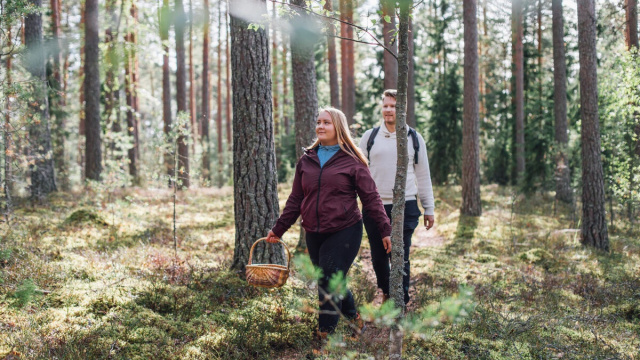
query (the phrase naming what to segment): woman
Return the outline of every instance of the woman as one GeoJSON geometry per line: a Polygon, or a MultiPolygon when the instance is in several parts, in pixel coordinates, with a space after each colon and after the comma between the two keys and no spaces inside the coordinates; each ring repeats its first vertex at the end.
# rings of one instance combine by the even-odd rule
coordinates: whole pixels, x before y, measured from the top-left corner
{"type": "MultiPolygon", "coordinates": [[[[320,280],[318,289],[320,304],[319,327],[317,336],[322,339],[335,330],[339,319],[331,302],[325,300],[326,289],[330,278],[339,271],[346,275],[359,250],[363,233],[362,217],[356,199],[357,194],[360,198],[364,209],[377,222],[385,250],[391,252],[391,226],[368,168],[367,161],[350,136],[345,115],[341,111],[328,107],[320,110],[317,120],[316,129],[317,138],[297,163],[292,190],[281,216],[267,236],[267,241],[275,243],[291,226],[302,215],[302,226],[306,231],[306,242],[312,263],[322,269],[324,275],[320,280]]],[[[363,324],[359,318],[351,292],[347,290],[346,296],[342,299],[333,298],[333,302],[348,319],[356,320],[356,326],[361,329],[363,324]]]]}

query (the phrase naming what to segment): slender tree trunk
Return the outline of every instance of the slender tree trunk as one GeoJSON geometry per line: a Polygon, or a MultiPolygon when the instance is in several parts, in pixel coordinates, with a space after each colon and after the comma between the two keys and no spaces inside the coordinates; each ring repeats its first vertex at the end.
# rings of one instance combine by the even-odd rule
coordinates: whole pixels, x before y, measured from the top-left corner
{"type": "MultiPolygon", "coordinates": [[[[393,53],[397,55],[397,42],[395,36],[396,29],[395,6],[395,1],[387,0],[381,0],[380,4],[382,13],[382,17],[381,21],[382,25],[383,37],[385,47],[393,51],[393,53]],[[387,23],[387,16],[389,21],[387,23]]],[[[385,50],[383,50],[384,89],[396,89],[398,84],[398,62],[392,54],[385,50]]]]}
{"type": "Polygon", "coordinates": [[[562,0],[553,0],[552,5],[553,21],[552,25],[553,39],[554,71],[554,107],[555,129],[556,153],[556,169],[555,173],[556,181],[556,199],[565,203],[572,203],[573,199],[572,190],[570,184],[570,173],[568,157],[567,107],[566,84],[566,65],[564,43],[564,32],[562,0]]]}
{"type": "Polygon", "coordinates": [[[285,38],[286,34],[283,34],[283,49],[282,56],[283,78],[283,115],[284,131],[287,135],[290,133],[289,116],[289,82],[288,65],[289,67],[288,58],[288,43],[285,38]]]}
{"type": "Polygon", "coordinates": [[[407,100],[407,115],[406,121],[408,126],[415,128],[417,127],[417,123],[415,115],[415,71],[414,48],[414,43],[413,22],[410,18],[409,27],[408,44],[409,52],[408,77],[407,100]]]}
{"type": "Polygon", "coordinates": [[[193,0],[189,0],[189,100],[190,124],[192,132],[192,151],[194,155],[196,154],[195,146],[198,140],[198,133],[196,107],[195,91],[196,85],[195,81],[193,55],[193,0]]]}
{"type": "MultiPolygon", "coordinates": [[[[119,55],[117,52],[118,42],[116,38],[118,31],[116,27],[118,23],[118,15],[116,15],[117,0],[107,0],[105,4],[105,11],[107,15],[107,22],[108,26],[105,30],[105,41],[106,49],[105,53],[106,67],[104,94],[105,101],[104,112],[104,117],[107,124],[107,128],[111,128],[114,134],[119,128],[119,105],[117,102],[119,92],[119,88],[116,84],[119,70],[119,55]]],[[[114,151],[115,147],[114,136],[107,136],[108,141],[107,150],[114,151]]],[[[109,157],[106,150],[106,157],[109,157]]]]}
{"type": "MultiPolygon", "coordinates": [[[[171,85],[169,61],[169,31],[171,23],[171,11],[169,5],[169,0],[163,0],[163,5],[160,14],[160,37],[163,45],[163,77],[162,81],[163,87],[163,93],[162,97],[163,107],[163,122],[164,126],[163,130],[166,137],[168,137],[170,133],[172,125],[171,96],[171,85]]],[[[164,153],[164,162],[167,173],[169,179],[168,184],[171,188],[174,174],[174,157],[171,153],[171,150],[164,153]]]]}
{"type": "MultiPolygon", "coordinates": [[[[231,0],[231,54],[233,101],[234,203],[235,227],[235,245],[232,269],[244,273],[252,243],[257,239],[265,236],[278,217],[279,209],[277,194],[277,183],[271,100],[271,88],[268,32],[263,27],[256,30],[248,29],[248,22],[234,15],[248,3],[237,0],[231,0]]],[[[253,256],[255,263],[284,263],[284,254],[281,245],[267,245],[263,242],[256,246],[253,256]]],[[[263,14],[267,13],[265,0],[251,0],[251,8],[263,14]]]]}
{"type": "Polygon", "coordinates": [[[582,215],[582,243],[607,251],[609,250],[609,243],[607,226],[605,214],[605,205],[603,171],[601,160],[601,149],[598,110],[597,85],[596,29],[595,0],[583,0],[578,2],[578,29],[580,72],[580,94],[582,123],[581,130],[582,152],[582,180],[583,184],[582,195],[583,208],[582,215]]]}
{"type": "MultiPolygon", "coordinates": [[[[345,39],[353,39],[353,28],[343,23],[341,25],[341,37],[346,38],[341,41],[341,59],[342,81],[342,109],[346,116],[348,122],[350,126],[354,124],[355,106],[355,88],[354,65],[354,45],[353,41],[345,39]]],[[[353,18],[353,0],[340,0],[341,12],[340,16],[342,20],[348,23],[354,23],[353,18]]],[[[355,134],[354,128],[351,128],[352,133],[355,134]]]]}
{"type": "MultiPolygon", "coordinates": [[[[316,37],[307,32],[301,30],[311,21],[303,10],[296,9],[296,14],[292,21],[294,28],[291,34],[292,73],[294,98],[294,111],[296,138],[296,158],[300,158],[303,154],[302,149],[310,145],[315,135],[315,123],[318,107],[318,103],[314,57],[314,48],[317,41],[316,37]]],[[[297,249],[302,250],[306,249],[305,234],[303,229],[301,228],[297,249]]],[[[291,4],[306,8],[306,0],[291,0],[291,4]]]]}
{"type": "Polygon", "coordinates": [[[137,9],[134,1],[132,1],[130,12],[131,17],[133,20],[133,24],[126,36],[126,40],[128,43],[128,49],[126,53],[125,78],[125,90],[127,109],[127,113],[126,117],[127,123],[127,132],[134,145],[128,150],[129,168],[129,173],[132,179],[133,185],[140,185],[141,181],[138,173],[139,143],[139,131],[137,117],[137,106],[136,102],[137,94],[137,73],[136,68],[137,60],[137,40],[136,35],[137,13],[137,9]]]}
{"type": "MultiPolygon", "coordinates": [[[[334,23],[328,20],[326,24],[327,30],[327,47],[328,49],[327,54],[330,90],[330,102],[332,107],[336,108],[340,108],[340,92],[337,65],[337,61],[335,41],[335,30],[334,23]]],[[[333,0],[327,0],[323,8],[329,12],[333,12],[333,0]]]]}
{"type": "Polygon", "coordinates": [[[462,197],[461,215],[480,216],[482,212],[480,193],[479,133],[478,95],[479,91],[478,46],[477,4],[476,0],[463,0],[464,33],[464,103],[463,126],[463,138],[462,197]]]}
{"type": "MultiPolygon", "coordinates": [[[[273,91],[272,89],[273,97],[273,108],[274,130],[274,135],[277,139],[279,133],[280,121],[279,107],[278,98],[279,91],[278,76],[278,56],[277,35],[276,28],[274,27],[270,30],[272,30],[272,67],[273,91]]],[[[272,18],[275,23],[276,20],[276,4],[277,3],[273,2],[272,13],[272,18]]]]}
{"type": "Polygon", "coordinates": [[[484,121],[487,115],[485,102],[486,100],[486,92],[485,75],[488,77],[488,74],[485,74],[486,69],[484,62],[485,46],[485,42],[488,39],[487,34],[487,5],[486,0],[480,0],[479,4],[482,8],[483,17],[482,24],[482,28],[483,30],[481,39],[479,36],[478,46],[479,48],[478,52],[480,57],[479,62],[479,118],[484,121]]]}
{"type": "Polygon", "coordinates": [[[64,192],[69,190],[69,175],[65,160],[66,122],[66,113],[63,104],[62,74],[61,67],[61,59],[62,55],[60,41],[61,28],[60,21],[61,12],[59,0],[50,0],[51,14],[51,27],[52,31],[51,50],[53,61],[52,81],[50,83],[51,88],[50,93],[50,103],[51,113],[54,117],[53,142],[54,145],[53,152],[55,171],[57,177],[56,181],[64,192]]]}
{"type": "Polygon", "coordinates": [[[537,32],[537,54],[538,76],[538,95],[539,109],[539,113],[542,117],[543,111],[543,105],[542,98],[543,100],[542,82],[543,78],[542,71],[543,60],[542,41],[542,0],[538,0],[537,17],[537,26],[538,24],[537,32]]]}
{"type": "Polygon", "coordinates": [[[221,0],[218,3],[218,35],[217,58],[217,90],[216,94],[217,104],[216,118],[217,128],[217,141],[218,169],[218,186],[221,187],[224,181],[223,164],[224,155],[223,142],[222,106],[222,68],[221,64],[222,50],[222,44],[221,35],[222,31],[221,10],[221,0]]]}
{"type": "Polygon", "coordinates": [[[625,6],[626,10],[625,13],[626,17],[625,38],[627,47],[629,50],[634,46],[638,49],[638,25],[637,4],[637,0],[625,0],[625,6]]]}
{"type": "Polygon", "coordinates": [[[86,32],[86,22],[85,18],[86,10],[86,6],[85,2],[81,2],[81,20],[80,24],[82,35],[82,44],[80,50],[80,57],[81,65],[78,71],[79,75],[79,79],[81,79],[79,94],[79,102],[80,106],[79,113],[79,128],[78,149],[78,164],[81,170],[81,178],[83,182],[86,178],[85,160],[86,146],[86,125],[85,102],[85,82],[84,65],[86,61],[85,51],[86,43],[86,38],[83,36],[86,32]]]}
{"type": "MultiPolygon", "coordinates": [[[[404,316],[405,307],[404,298],[404,292],[402,286],[404,271],[404,243],[403,238],[405,201],[405,191],[408,161],[406,136],[397,136],[397,164],[395,180],[393,191],[392,228],[391,240],[392,244],[390,280],[390,295],[396,305],[401,309],[400,318],[404,316]]],[[[410,14],[413,4],[412,0],[400,0],[398,40],[399,44],[398,63],[398,80],[396,110],[396,134],[407,134],[406,114],[407,96],[407,89],[409,66],[408,56],[409,52],[408,45],[408,37],[410,14]]],[[[395,324],[390,330],[390,359],[402,359],[403,330],[395,324]]]]}
{"type": "Polygon", "coordinates": [[[515,129],[516,135],[515,144],[516,166],[516,174],[519,183],[524,175],[525,169],[525,149],[524,126],[524,77],[523,36],[523,0],[513,0],[512,5],[512,10],[514,22],[514,51],[515,71],[514,75],[515,79],[515,129]]]}
{"type": "MultiPolygon", "coordinates": [[[[187,104],[186,81],[186,68],[184,38],[186,19],[182,0],[175,0],[175,25],[176,51],[177,68],[176,71],[176,93],[177,113],[188,115],[189,111],[187,104]]],[[[181,181],[178,187],[182,189],[190,187],[189,158],[188,136],[181,134],[178,138],[178,177],[181,181]]],[[[187,130],[189,126],[187,122],[184,126],[187,130]]]]}
{"type": "Polygon", "coordinates": [[[211,182],[210,157],[211,152],[210,147],[210,133],[209,129],[210,119],[210,99],[209,68],[209,29],[210,19],[209,0],[204,0],[203,50],[202,88],[202,105],[200,125],[201,127],[200,133],[203,150],[202,161],[202,174],[204,179],[211,182]]]}
{"type": "Polygon", "coordinates": [[[101,181],[102,161],[100,105],[100,62],[99,39],[99,11],[98,0],[85,0],[85,77],[84,81],[86,129],[85,166],[86,178],[90,180],[101,181]]]}
{"type": "Polygon", "coordinates": [[[229,31],[230,26],[229,21],[229,5],[226,1],[225,28],[226,32],[225,37],[225,49],[226,55],[225,59],[226,71],[226,75],[225,79],[226,85],[226,96],[225,100],[226,114],[226,125],[227,147],[228,151],[232,151],[232,129],[231,88],[230,61],[230,51],[229,40],[230,36],[229,31]]]}
{"type": "MultiPolygon", "coordinates": [[[[4,211],[8,214],[11,208],[11,198],[13,191],[13,184],[12,163],[14,156],[16,150],[12,140],[12,134],[13,128],[11,124],[11,107],[9,99],[15,96],[13,93],[9,94],[7,92],[5,102],[5,109],[4,124],[3,139],[5,155],[4,160],[4,182],[3,187],[5,195],[6,203],[4,211]]],[[[13,54],[8,54],[6,57],[6,81],[7,87],[11,88],[13,80],[12,79],[12,60],[13,54]]],[[[12,32],[11,25],[7,23],[7,43],[12,44],[12,32]]]]}

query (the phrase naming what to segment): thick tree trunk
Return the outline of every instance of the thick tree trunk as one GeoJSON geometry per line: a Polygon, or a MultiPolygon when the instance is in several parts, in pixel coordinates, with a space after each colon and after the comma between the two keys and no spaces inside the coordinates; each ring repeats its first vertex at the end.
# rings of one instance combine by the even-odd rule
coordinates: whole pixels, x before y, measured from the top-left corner
{"type": "Polygon", "coordinates": [[[85,77],[84,82],[85,104],[85,124],[86,128],[85,163],[86,178],[90,180],[100,181],[102,168],[101,130],[100,107],[100,66],[99,62],[100,58],[99,43],[99,11],[98,0],[85,0],[85,64],[84,69],[85,77]]]}
{"type": "MultiPolygon", "coordinates": [[[[392,244],[390,280],[390,295],[394,302],[401,310],[400,318],[404,316],[405,307],[404,298],[404,293],[402,285],[404,272],[404,243],[403,238],[405,201],[405,191],[408,161],[406,136],[397,136],[397,164],[395,180],[393,191],[392,230],[391,238],[392,244]]],[[[410,13],[413,2],[412,0],[401,0],[400,3],[398,40],[399,44],[398,63],[398,79],[396,111],[396,134],[407,134],[406,113],[408,73],[408,52],[408,37],[410,13]]],[[[397,326],[392,326],[390,333],[390,359],[402,359],[402,353],[403,331],[397,326]]]]}
{"type": "MultiPolygon", "coordinates": [[[[382,19],[381,19],[383,35],[384,45],[394,53],[397,55],[397,42],[395,36],[396,29],[395,8],[395,1],[387,0],[381,0],[382,19]],[[388,16],[389,23],[386,21],[388,16]]],[[[396,58],[392,54],[385,50],[383,50],[384,82],[384,89],[396,89],[398,82],[398,63],[396,58]]]]}
{"type": "MultiPolygon", "coordinates": [[[[342,99],[342,110],[345,114],[349,125],[352,126],[354,123],[355,107],[355,88],[354,65],[354,41],[344,39],[353,39],[353,28],[341,22],[341,37],[344,38],[341,43],[342,99]]],[[[354,23],[353,16],[353,0],[340,0],[341,13],[340,14],[342,20],[348,23],[354,23]]],[[[355,134],[355,129],[351,128],[352,134],[355,134]]]]}
{"type": "Polygon", "coordinates": [[[417,127],[417,123],[415,115],[415,70],[414,47],[414,43],[413,22],[410,18],[409,28],[408,43],[409,52],[408,59],[408,76],[407,99],[407,110],[406,121],[408,126],[415,128],[417,127]]]}
{"type": "Polygon", "coordinates": [[[137,69],[137,51],[136,47],[137,43],[136,31],[137,17],[137,8],[134,1],[131,5],[130,12],[131,17],[134,23],[126,36],[126,40],[129,44],[126,54],[125,75],[125,89],[127,109],[126,122],[127,120],[127,132],[134,145],[128,150],[129,168],[129,173],[132,179],[133,185],[140,185],[141,181],[138,171],[139,145],[139,132],[137,116],[137,78],[138,74],[137,69]]]}
{"type": "MultiPolygon", "coordinates": [[[[235,240],[235,247],[232,268],[243,273],[249,257],[249,253],[252,243],[257,239],[265,236],[276,221],[279,211],[277,192],[277,180],[271,102],[271,77],[268,31],[262,28],[256,30],[248,29],[249,22],[234,15],[242,12],[242,7],[247,5],[247,1],[231,0],[231,54],[233,101],[233,141],[235,240]]],[[[254,249],[253,260],[257,263],[285,263],[283,248],[279,245],[266,245],[263,241],[254,249]]],[[[267,13],[265,0],[251,0],[252,9],[263,14],[267,13]]]]}
{"type": "MultiPolygon", "coordinates": [[[[328,47],[327,55],[329,76],[330,94],[330,102],[332,107],[336,108],[340,108],[340,86],[338,77],[337,62],[335,39],[335,28],[333,22],[328,21],[326,25],[327,27],[327,49],[328,47]]],[[[333,12],[333,0],[329,0],[325,2],[324,9],[330,12],[333,12]]]]}
{"type": "Polygon", "coordinates": [[[203,149],[202,160],[202,175],[205,180],[211,182],[210,157],[210,133],[209,129],[210,119],[210,101],[209,66],[209,29],[210,19],[209,0],[204,0],[203,50],[202,61],[203,66],[202,75],[202,104],[200,126],[201,141],[203,149]]]}
{"type": "Polygon", "coordinates": [[[553,0],[552,5],[553,21],[552,25],[553,39],[554,73],[554,107],[555,129],[556,155],[556,169],[555,173],[556,183],[556,199],[565,203],[573,203],[573,196],[570,181],[570,172],[568,154],[568,138],[566,81],[566,65],[564,43],[564,32],[562,0],[553,0]]]}
{"type": "MultiPolygon", "coordinates": [[[[177,114],[182,113],[190,117],[187,102],[186,79],[187,78],[184,39],[186,19],[182,0],[175,0],[175,25],[176,51],[177,68],[176,71],[176,92],[177,114]]],[[[177,139],[178,145],[178,179],[180,179],[179,188],[184,189],[190,186],[189,156],[188,135],[180,134],[177,139]]],[[[189,125],[188,122],[179,127],[188,129],[189,125]]]]}
{"type": "Polygon", "coordinates": [[[50,0],[51,12],[51,28],[52,30],[51,51],[53,59],[53,66],[50,96],[50,113],[54,116],[53,125],[53,160],[55,165],[56,181],[60,186],[63,191],[69,191],[70,187],[68,170],[65,159],[66,125],[66,112],[63,105],[63,98],[64,94],[62,86],[62,82],[61,59],[62,55],[60,42],[61,26],[60,15],[61,17],[60,0],[50,0]]]}
{"type": "Polygon", "coordinates": [[[637,0],[625,0],[626,4],[625,5],[626,24],[625,33],[625,37],[627,48],[630,49],[634,46],[638,49],[638,27],[637,4],[637,0]]]}
{"type": "Polygon", "coordinates": [[[517,181],[520,182],[525,173],[525,150],[524,127],[524,77],[523,36],[523,0],[513,0],[512,5],[512,13],[514,24],[514,53],[515,101],[515,134],[516,132],[515,142],[516,172],[517,181]]]}
{"type": "MultiPolygon", "coordinates": [[[[310,145],[315,137],[315,124],[318,106],[315,65],[314,60],[314,47],[318,39],[308,31],[301,31],[306,27],[310,20],[304,11],[296,9],[296,14],[292,21],[294,28],[291,34],[292,71],[294,99],[294,111],[296,138],[296,157],[299,158],[303,155],[302,148],[310,145]]],[[[304,230],[301,230],[297,249],[306,249],[306,243],[304,237],[304,230]]],[[[291,4],[306,8],[305,0],[291,0],[291,4]]]]}
{"type": "MultiPolygon", "coordinates": [[[[272,39],[271,37],[272,45],[272,67],[273,91],[272,89],[273,97],[273,111],[274,131],[274,135],[277,139],[279,133],[280,121],[279,107],[278,96],[279,92],[278,61],[278,54],[277,37],[276,28],[274,27],[270,30],[272,30],[272,39]]],[[[272,17],[273,21],[277,21],[276,12],[276,4],[277,3],[273,2],[272,13],[272,17]]]]}
{"type": "Polygon", "coordinates": [[[578,30],[580,73],[580,93],[582,125],[581,130],[582,152],[582,180],[583,184],[582,195],[583,208],[582,215],[582,243],[607,251],[609,250],[609,243],[607,226],[605,214],[605,205],[603,171],[601,160],[601,149],[598,110],[597,85],[596,27],[595,0],[583,0],[578,2],[578,30]]]}
{"type": "Polygon", "coordinates": [[[461,215],[480,216],[482,212],[480,193],[479,133],[479,106],[478,101],[479,87],[478,46],[477,4],[476,0],[463,0],[464,35],[464,87],[463,142],[462,191],[462,200],[461,215]]]}
{"type": "Polygon", "coordinates": [[[221,32],[222,28],[221,13],[221,0],[218,3],[218,35],[217,58],[217,89],[216,93],[217,105],[216,115],[217,133],[217,146],[218,168],[218,173],[217,182],[220,188],[224,182],[223,163],[224,156],[223,143],[223,135],[222,112],[222,68],[221,64],[222,50],[221,32]]]}
{"type": "MultiPolygon", "coordinates": [[[[166,137],[168,137],[171,131],[172,122],[171,103],[171,85],[169,61],[169,48],[168,44],[169,38],[169,31],[171,23],[171,12],[169,6],[169,0],[163,0],[163,5],[160,14],[160,36],[163,46],[163,80],[162,78],[163,90],[162,100],[163,106],[163,130],[166,137]]],[[[174,175],[174,160],[170,150],[164,153],[164,162],[168,178],[172,179],[174,175]]],[[[172,180],[168,181],[169,186],[172,186],[172,180]]]]}

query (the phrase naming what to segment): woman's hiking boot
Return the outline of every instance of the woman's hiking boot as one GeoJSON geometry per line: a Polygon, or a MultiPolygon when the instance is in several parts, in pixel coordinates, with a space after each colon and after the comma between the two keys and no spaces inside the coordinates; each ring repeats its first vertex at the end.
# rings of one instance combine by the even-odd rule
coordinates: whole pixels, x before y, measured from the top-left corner
{"type": "Polygon", "coordinates": [[[351,339],[356,340],[362,335],[366,328],[366,324],[359,313],[357,313],[355,317],[349,320],[351,322],[350,326],[351,330],[351,339]]]}
{"type": "Polygon", "coordinates": [[[313,346],[312,353],[316,356],[326,355],[327,353],[325,347],[327,343],[328,332],[322,332],[318,330],[317,329],[314,333],[313,338],[313,346]]]}

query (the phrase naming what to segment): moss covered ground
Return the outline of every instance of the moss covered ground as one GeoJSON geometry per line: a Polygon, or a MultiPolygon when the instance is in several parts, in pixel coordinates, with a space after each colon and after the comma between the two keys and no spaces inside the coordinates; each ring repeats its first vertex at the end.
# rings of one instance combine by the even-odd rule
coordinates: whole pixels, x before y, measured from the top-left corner
{"type": "MultiPolygon", "coordinates": [[[[197,189],[179,194],[177,205],[177,259],[173,249],[171,193],[167,190],[122,190],[106,195],[89,191],[57,194],[44,205],[16,204],[11,220],[0,225],[0,359],[313,359],[311,334],[316,325],[315,315],[305,312],[303,304],[314,299],[317,292],[294,275],[282,290],[253,289],[229,269],[234,248],[233,188],[216,189],[197,189]]],[[[570,208],[554,207],[553,196],[544,192],[523,196],[506,187],[483,186],[483,216],[477,219],[459,216],[460,188],[438,188],[436,194],[436,229],[444,241],[412,250],[413,295],[412,313],[438,305],[442,299],[455,295],[463,283],[473,288],[473,311],[458,322],[444,320],[425,333],[405,335],[404,358],[411,359],[640,359],[640,229],[620,218],[610,229],[612,252],[606,253],[583,247],[579,241],[579,219],[570,208]]],[[[330,358],[385,358],[385,333],[371,326],[369,335],[357,340],[346,340],[330,358]]],[[[352,270],[350,283],[359,303],[379,301],[366,258],[360,256],[352,270]]],[[[298,232],[294,227],[283,238],[294,249],[298,232]]],[[[282,209],[289,190],[283,186],[280,195],[282,209]]]]}

